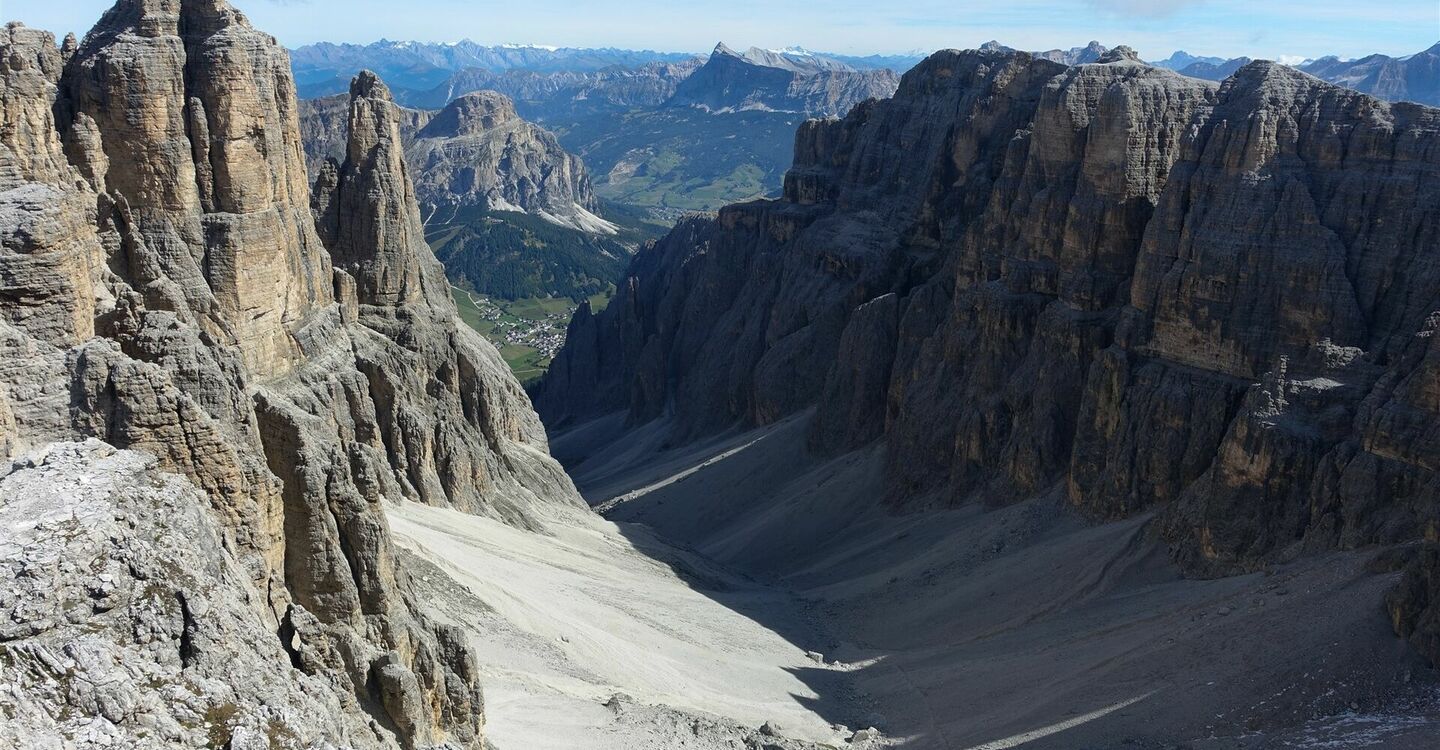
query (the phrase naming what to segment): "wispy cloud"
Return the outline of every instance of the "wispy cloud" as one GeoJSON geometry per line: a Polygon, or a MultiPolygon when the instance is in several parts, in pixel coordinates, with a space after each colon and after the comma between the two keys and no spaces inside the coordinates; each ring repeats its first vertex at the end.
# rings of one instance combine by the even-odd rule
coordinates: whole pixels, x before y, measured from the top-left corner
{"type": "Polygon", "coordinates": [[[1181,11],[1205,4],[1208,0],[1086,0],[1087,3],[1095,7],[1118,15],[1154,18],[1163,18],[1172,16],[1181,11]]]}

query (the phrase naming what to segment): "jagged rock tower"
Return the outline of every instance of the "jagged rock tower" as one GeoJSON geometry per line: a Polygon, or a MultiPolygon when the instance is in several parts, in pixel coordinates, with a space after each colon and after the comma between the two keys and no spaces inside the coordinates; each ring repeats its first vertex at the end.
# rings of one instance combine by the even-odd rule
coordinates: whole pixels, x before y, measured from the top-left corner
{"type": "MultiPolygon", "coordinates": [[[[298,128],[295,89],[285,51],[222,0],[121,0],[81,43],[11,24],[0,39],[0,367],[0,450],[13,458],[55,442],[88,438],[158,456],[159,469],[186,476],[210,511],[187,521],[197,546],[182,551],[220,572],[156,578],[139,565],[123,567],[98,627],[114,627],[106,659],[81,659],[65,647],[66,629],[98,613],[45,617],[23,600],[0,600],[18,626],[0,634],[5,678],[47,674],[59,648],[80,672],[118,662],[127,647],[175,670],[122,684],[110,727],[128,740],[164,745],[216,726],[350,746],[482,746],[483,715],[475,670],[461,636],[422,617],[391,544],[381,501],[413,500],[489,515],[523,526],[537,526],[547,506],[578,506],[575,488],[548,454],[544,432],[526,397],[492,347],[458,321],[441,270],[425,244],[387,90],[372,75],[358,78],[352,90],[348,160],[323,176],[312,206],[298,128]],[[243,652],[273,674],[231,674],[238,631],[252,639],[243,652]],[[194,687],[188,700],[152,700],[172,684],[194,687]]],[[[144,522],[118,535],[152,533],[165,545],[183,544],[144,522]]],[[[142,491],[122,505],[142,515],[156,510],[142,491]]],[[[65,734],[63,725],[42,718],[31,729],[65,734]]],[[[86,696],[62,691],[57,699],[81,707],[86,696]]],[[[0,563],[34,567],[25,551],[0,563]]],[[[154,501],[175,504],[175,492],[154,501]]]]}

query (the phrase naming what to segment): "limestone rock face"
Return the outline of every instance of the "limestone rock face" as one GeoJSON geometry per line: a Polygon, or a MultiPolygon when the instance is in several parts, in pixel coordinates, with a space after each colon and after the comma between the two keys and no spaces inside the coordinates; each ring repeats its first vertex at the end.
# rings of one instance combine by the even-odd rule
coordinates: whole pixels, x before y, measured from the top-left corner
{"type": "Polygon", "coordinates": [[[222,1],[125,0],[108,12],[67,63],[58,110],[71,120],[59,123],[80,168],[96,190],[112,197],[134,242],[143,245],[157,272],[170,280],[179,299],[165,301],[193,312],[197,324],[216,339],[235,342],[247,367],[261,375],[287,372],[299,356],[288,330],[313,310],[328,303],[330,271],[325,255],[301,220],[308,212],[306,176],[300,154],[293,81],[285,52],[270,37],[244,24],[242,15],[222,1]]]}
{"type": "MultiPolygon", "coordinates": [[[[381,503],[408,500],[443,504],[535,527],[547,507],[575,507],[579,496],[547,451],[543,431],[524,393],[492,347],[458,322],[438,264],[425,246],[396,131],[398,116],[378,80],[358,80],[350,113],[347,164],[333,168],[316,203],[345,214],[346,226],[322,222],[329,250],[317,232],[286,53],[223,0],[121,0],[83,41],[58,47],[51,35],[11,24],[0,39],[0,99],[5,103],[0,139],[0,443],[6,459],[60,441],[90,438],[150,455],[183,486],[135,502],[176,518],[172,527],[132,525],[134,549],[157,549],[214,575],[156,580],[156,594],[135,595],[120,616],[68,612],[67,627],[119,633],[133,618],[156,622],[156,638],[180,638],[178,662],[165,661],[158,680],[207,681],[197,700],[160,716],[144,675],[133,671],[112,698],[43,695],[83,711],[93,730],[128,737],[152,719],[180,741],[195,736],[194,714],[215,710],[235,717],[236,747],[249,747],[240,732],[266,732],[267,711],[295,705],[300,742],[360,747],[483,747],[483,714],[474,664],[461,637],[424,618],[391,545],[381,503]],[[189,607],[194,595],[224,614],[233,644],[189,607]],[[235,649],[257,667],[228,670],[235,649]]],[[[85,640],[87,651],[45,656],[73,633],[40,629],[34,656],[62,671],[152,645],[108,636],[85,640]]],[[[21,590],[7,607],[42,607],[43,588],[21,590]]],[[[39,736],[61,731],[58,709],[26,717],[43,724],[39,736]]],[[[68,571],[35,569],[64,586],[68,571]]],[[[19,501],[20,491],[0,498],[0,513],[19,501]]],[[[47,537],[45,550],[68,541],[47,537]]]]}
{"type": "Polygon", "coordinates": [[[424,212],[436,214],[476,206],[505,210],[520,209],[586,230],[581,214],[598,209],[589,176],[579,158],[567,153],[551,133],[519,118],[510,99],[493,92],[479,92],[458,98],[446,106],[418,134],[407,152],[424,212]]]}
{"type": "MultiPolygon", "coordinates": [[[[83,443],[59,443],[22,459],[0,483],[0,518],[7,530],[0,560],[8,584],[0,594],[0,639],[7,657],[0,660],[0,742],[7,747],[62,747],[67,740],[87,746],[162,747],[258,747],[310,746],[323,742],[363,748],[383,745],[348,690],[330,683],[324,674],[294,668],[287,647],[299,653],[324,645],[299,635],[284,643],[253,604],[265,598],[223,543],[224,534],[200,491],[181,477],[161,472],[154,457],[115,449],[94,439],[83,443]]],[[[295,606],[290,616],[298,620],[311,617],[295,606]]]]}
{"type": "Polygon", "coordinates": [[[1432,541],[1391,553],[1384,553],[1371,564],[1379,572],[1402,571],[1399,583],[1386,594],[1384,605],[1397,635],[1407,639],[1415,649],[1435,663],[1440,664],[1440,545],[1432,541]]]}
{"type": "Polygon", "coordinates": [[[352,84],[346,162],[335,169],[334,185],[326,178],[313,197],[321,238],[331,253],[337,269],[355,279],[360,304],[393,306],[425,300],[442,304],[447,292],[442,278],[428,278],[415,245],[424,243],[412,184],[406,179],[403,150],[399,138],[399,119],[388,88],[371,73],[361,73],[352,84]]]}
{"type": "Polygon", "coordinates": [[[679,84],[668,103],[673,106],[697,107],[711,112],[757,110],[799,112],[814,116],[842,116],[857,104],[871,98],[883,98],[892,94],[898,82],[895,73],[887,69],[862,71],[798,65],[785,57],[754,48],[741,55],[722,43],[717,46],[706,63],[679,84]]]}
{"type": "Polygon", "coordinates": [[[783,199],[727,207],[712,221],[691,221],[636,257],[615,301],[597,316],[582,308],[571,324],[569,341],[534,396],[552,427],[623,409],[634,423],[667,416],[680,440],[742,424],[763,424],[813,406],[811,447],[833,452],[884,439],[892,502],[1002,502],[1057,490],[1095,518],[1112,518],[1160,507],[1160,527],[1189,571],[1205,575],[1245,570],[1298,553],[1417,538],[1440,528],[1436,327],[1440,317],[1440,203],[1440,110],[1386,103],[1270,63],[1252,63],[1220,86],[1144,65],[1125,47],[1073,68],[1018,52],[939,52],[905,76],[894,99],[861,105],[844,119],[803,125],[783,199]]]}
{"type": "MultiPolygon", "coordinates": [[[[299,104],[301,133],[307,168],[311,181],[318,177],[327,160],[333,160],[338,165],[345,160],[349,140],[350,94],[345,93],[315,99],[301,100],[299,104]]],[[[402,140],[407,147],[434,115],[433,111],[396,106],[402,140]]]]}
{"type": "Polygon", "coordinates": [[[52,108],[63,61],[51,34],[13,24],[6,27],[0,40],[4,66],[0,73],[0,214],[0,257],[3,261],[0,289],[0,313],[4,320],[40,338],[72,345],[94,334],[96,278],[105,255],[94,228],[95,203],[79,173],[69,163],[62,148],[52,108]]]}
{"type": "MultiPolygon", "coordinates": [[[[405,160],[424,219],[447,223],[476,211],[499,210],[531,213],[559,225],[594,234],[614,234],[616,229],[593,213],[599,209],[589,175],[581,159],[565,151],[552,133],[519,117],[509,98],[488,90],[460,96],[436,112],[393,106],[405,160]]],[[[349,98],[329,97],[301,102],[301,126],[311,173],[317,177],[323,172],[326,158],[345,161],[349,127],[349,98]]]]}

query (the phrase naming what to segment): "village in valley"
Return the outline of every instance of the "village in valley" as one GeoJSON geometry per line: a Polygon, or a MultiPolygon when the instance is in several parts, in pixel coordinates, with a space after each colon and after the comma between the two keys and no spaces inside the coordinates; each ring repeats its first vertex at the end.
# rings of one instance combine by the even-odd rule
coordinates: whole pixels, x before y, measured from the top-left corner
{"type": "MultiPolygon", "coordinates": [[[[507,300],[453,287],[452,292],[462,319],[493,343],[521,381],[527,383],[543,374],[556,354],[564,344],[568,322],[578,304],[571,299],[550,297],[507,300]]],[[[592,309],[603,308],[610,295],[604,294],[590,298],[592,309]]]]}

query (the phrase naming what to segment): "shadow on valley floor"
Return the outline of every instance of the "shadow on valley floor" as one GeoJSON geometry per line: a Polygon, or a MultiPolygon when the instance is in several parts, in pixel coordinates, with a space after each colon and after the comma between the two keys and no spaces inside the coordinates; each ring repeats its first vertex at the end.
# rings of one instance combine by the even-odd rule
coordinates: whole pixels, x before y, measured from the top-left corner
{"type": "Polygon", "coordinates": [[[817,696],[794,698],[829,723],[879,727],[896,747],[956,750],[1147,748],[1440,747],[1440,708],[1435,675],[1389,630],[1378,603],[1393,578],[1365,573],[1366,552],[1310,558],[1256,574],[1208,581],[1182,579],[1148,531],[1148,517],[1095,526],[1081,522],[1055,494],[1008,506],[894,515],[880,506],[881,447],[825,461],[806,453],[806,415],[770,427],[667,451],[663,423],[624,432],[615,416],[554,436],[552,447],[590,500],[642,552],[665,564],[707,596],[779,634],[800,649],[819,652],[840,664],[790,670],[817,696]],[[721,584],[717,567],[792,596],[757,597],[721,584]]]}

